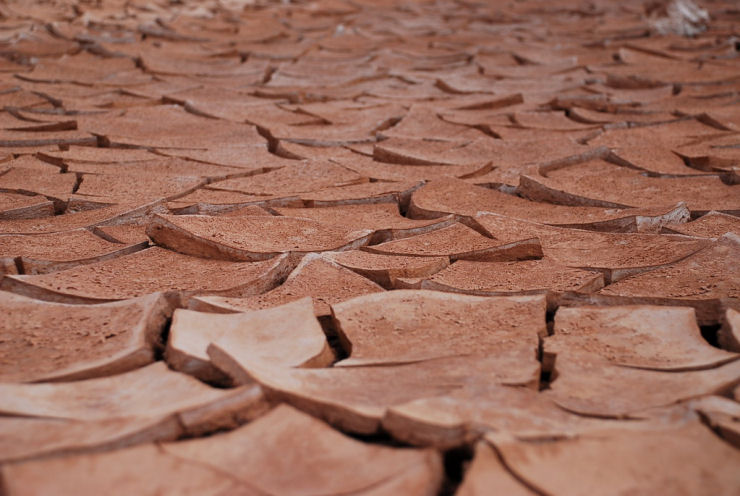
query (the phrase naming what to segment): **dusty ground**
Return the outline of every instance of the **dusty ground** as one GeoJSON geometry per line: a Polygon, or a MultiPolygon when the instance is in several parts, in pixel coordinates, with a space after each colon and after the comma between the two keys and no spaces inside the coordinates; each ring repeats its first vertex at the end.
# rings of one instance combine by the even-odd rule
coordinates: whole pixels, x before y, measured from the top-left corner
{"type": "Polygon", "coordinates": [[[708,16],[636,1],[408,2],[353,0],[307,2],[90,0],[0,2],[0,493],[9,495],[185,495],[583,495],[610,494],[735,495],[740,491],[740,53],[740,9],[731,1],[703,1],[708,16]]]}

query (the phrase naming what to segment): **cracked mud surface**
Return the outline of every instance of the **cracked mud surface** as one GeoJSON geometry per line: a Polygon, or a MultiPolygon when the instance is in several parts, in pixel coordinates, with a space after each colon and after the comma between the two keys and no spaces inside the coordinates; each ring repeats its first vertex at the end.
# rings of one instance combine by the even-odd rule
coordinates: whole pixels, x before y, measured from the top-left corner
{"type": "Polygon", "coordinates": [[[732,1],[677,2],[542,0],[502,2],[326,0],[312,1],[224,0],[0,0],[0,495],[461,495],[734,495],[740,490],[740,10],[732,1]]]}

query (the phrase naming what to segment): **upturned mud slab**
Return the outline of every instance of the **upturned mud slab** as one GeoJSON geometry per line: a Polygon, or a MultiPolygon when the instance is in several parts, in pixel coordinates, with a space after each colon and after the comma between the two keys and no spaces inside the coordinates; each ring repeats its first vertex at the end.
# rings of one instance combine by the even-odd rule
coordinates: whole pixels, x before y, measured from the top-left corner
{"type": "Polygon", "coordinates": [[[383,291],[382,287],[370,280],[318,254],[307,254],[281,285],[265,293],[249,297],[235,298],[215,296],[207,296],[193,297],[190,301],[189,307],[198,311],[223,313],[269,308],[307,297],[311,297],[315,315],[319,317],[328,317],[331,313],[331,305],[362,295],[383,291]]]}
{"type": "Polygon", "coordinates": [[[305,298],[294,302],[261,311],[216,315],[180,309],[175,312],[165,355],[168,364],[173,368],[211,382],[224,382],[226,378],[224,371],[234,372],[239,367],[229,360],[249,360],[249,356],[270,361],[281,367],[293,367],[308,366],[318,367],[330,365],[334,358],[319,323],[312,317],[313,307],[309,299],[305,298]],[[213,361],[209,357],[209,349],[212,345],[211,354],[219,354],[213,361]],[[232,358],[225,358],[226,353],[232,358]]]}
{"type": "Polygon", "coordinates": [[[4,318],[0,326],[3,336],[1,347],[3,359],[0,368],[0,382],[37,382],[77,380],[116,374],[143,366],[155,360],[155,352],[161,345],[161,334],[171,310],[163,295],[156,294],[114,303],[99,305],[71,305],[39,301],[6,292],[0,292],[0,305],[4,318]]]}
{"type": "Polygon", "coordinates": [[[700,324],[709,325],[721,322],[724,305],[736,308],[738,304],[740,281],[740,268],[735,262],[740,246],[740,237],[727,233],[705,248],[688,257],[673,264],[627,278],[606,287],[591,296],[585,297],[575,296],[577,301],[604,304],[649,304],[690,306],[694,307],[700,324]]]}
{"type": "Polygon", "coordinates": [[[414,218],[435,218],[448,214],[474,216],[479,212],[488,212],[549,225],[601,231],[622,232],[656,232],[666,223],[685,222],[689,217],[689,210],[683,205],[667,206],[663,208],[629,208],[625,209],[560,205],[544,202],[537,202],[495,190],[474,185],[464,181],[448,178],[430,182],[412,195],[408,214],[414,218]]]}
{"type": "Polygon", "coordinates": [[[400,255],[386,255],[357,250],[335,253],[327,253],[325,256],[342,266],[347,268],[374,281],[385,288],[393,287],[399,278],[413,278],[426,276],[436,273],[449,265],[449,257],[445,256],[429,257],[423,257],[400,255]]]}
{"type": "Polygon", "coordinates": [[[140,240],[129,243],[112,242],[95,235],[86,229],[78,229],[64,232],[32,235],[0,235],[0,259],[14,259],[24,274],[44,274],[78,266],[111,259],[138,251],[148,246],[148,240],[140,240]]]}
{"type": "Polygon", "coordinates": [[[507,242],[502,242],[488,238],[460,223],[456,223],[450,226],[430,232],[407,238],[364,247],[364,251],[387,255],[394,255],[436,257],[444,256],[454,260],[500,261],[538,258],[543,255],[539,241],[533,237],[523,237],[507,242]]]}
{"type": "Polygon", "coordinates": [[[599,435],[540,443],[524,443],[502,439],[491,433],[489,440],[506,465],[518,478],[539,491],[546,489],[554,494],[607,494],[616,489],[626,491],[661,491],[671,486],[676,494],[705,494],[708,488],[715,494],[731,494],[737,486],[737,475],[733,467],[738,457],[737,451],[718,439],[704,426],[697,421],[683,427],[658,429],[651,431],[605,431],[599,435]],[[692,452],[700,448],[705,454],[701,462],[692,462],[692,452]],[[597,475],[589,470],[585,476],[580,471],[584,467],[601,467],[597,475]],[[655,453],[663,453],[660,463],[656,463],[655,453]],[[573,473],[574,467],[579,467],[579,474],[573,473]]]}
{"type": "Polygon", "coordinates": [[[541,243],[544,255],[568,267],[600,271],[604,274],[606,283],[611,283],[632,275],[658,268],[677,262],[709,246],[709,240],[653,234],[629,233],[603,233],[583,230],[549,226],[489,213],[478,213],[474,220],[491,236],[500,242],[532,237],[541,243]]]}
{"type": "Polygon", "coordinates": [[[553,334],[544,340],[543,361],[556,360],[559,353],[583,352],[597,355],[612,363],[627,367],[652,370],[679,371],[709,369],[740,358],[739,355],[714,348],[704,339],[698,326],[693,308],[678,307],[641,306],[560,308],[556,314],[553,334]]]}
{"type": "Polygon", "coordinates": [[[0,285],[4,289],[44,300],[73,303],[93,303],[126,299],[156,292],[165,292],[176,298],[185,299],[195,294],[214,294],[241,296],[272,288],[289,272],[293,265],[285,255],[261,262],[234,262],[196,258],[157,247],[153,247],[130,255],[49,274],[6,277],[0,285]]]}
{"type": "Polygon", "coordinates": [[[591,271],[568,267],[548,258],[547,259],[510,262],[481,262],[461,260],[428,277],[399,279],[398,284],[402,286],[483,296],[526,294],[546,294],[550,309],[556,308],[561,295],[566,292],[589,293],[596,291],[604,286],[604,275],[597,271],[591,271]]]}
{"type": "Polygon", "coordinates": [[[256,261],[269,259],[285,253],[301,254],[310,252],[354,249],[367,244],[372,231],[347,229],[299,217],[266,216],[234,216],[230,217],[190,216],[155,216],[147,229],[147,233],[155,243],[178,252],[203,258],[240,261],[256,261]]]}
{"type": "Polygon", "coordinates": [[[80,494],[80,483],[84,494],[128,494],[132,491],[140,494],[161,493],[222,494],[226,492],[253,495],[280,492],[287,494],[340,494],[355,493],[428,495],[435,493],[441,485],[442,461],[439,454],[431,450],[386,447],[367,444],[345,436],[319,421],[288,406],[280,406],[248,425],[235,431],[207,438],[159,445],[149,444],[118,451],[19,464],[3,468],[3,477],[8,494],[30,494],[47,491],[52,478],[54,491],[59,494],[80,494]],[[126,482],[117,482],[113,474],[119,474],[126,482]],[[141,472],[142,460],[147,468],[141,472]]]}

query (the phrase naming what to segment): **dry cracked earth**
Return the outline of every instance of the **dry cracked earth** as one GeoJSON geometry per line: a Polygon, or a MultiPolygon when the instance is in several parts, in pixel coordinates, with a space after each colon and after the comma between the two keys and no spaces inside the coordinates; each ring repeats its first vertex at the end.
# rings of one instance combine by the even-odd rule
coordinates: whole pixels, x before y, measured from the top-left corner
{"type": "Polygon", "coordinates": [[[676,12],[635,1],[422,1],[330,0],[306,2],[90,0],[0,1],[0,493],[7,495],[658,495],[738,495],[740,483],[740,10],[733,0],[703,2],[710,20],[691,37],[659,32],[676,12]]]}

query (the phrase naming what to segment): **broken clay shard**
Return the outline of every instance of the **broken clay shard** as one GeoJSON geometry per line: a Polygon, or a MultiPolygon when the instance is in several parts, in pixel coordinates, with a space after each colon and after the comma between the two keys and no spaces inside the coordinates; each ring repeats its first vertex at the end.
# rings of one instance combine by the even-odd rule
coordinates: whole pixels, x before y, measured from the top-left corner
{"type": "Polygon", "coordinates": [[[543,351],[546,356],[556,357],[561,352],[567,354],[573,352],[593,353],[612,363],[624,366],[653,370],[678,371],[698,370],[712,368],[737,359],[739,355],[714,348],[705,341],[697,324],[694,308],[646,306],[587,307],[560,308],[555,316],[554,335],[545,338],[543,351]]]}
{"type": "Polygon", "coordinates": [[[326,253],[325,256],[335,262],[367,278],[388,289],[395,286],[396,279],[407,277],[420,277],[432,275],[449,265],[449,258],[445,256],[437,257],[421,257],[402,255],[390,255],[378,254],[360,250],[353,250],[337,253],[326,253]]]}
{"type": "Polygon", "coordinates": [[[517,239],[510,242],[501,242],[487,238],[459,222],[450,226],[427,233],[407,238],[365,247],[363,249],[369,252],[390,255],[423,256],[433,257],[446,256],[453,260],[499,261],[511,260],[522,260],[542,257],[542,250],[539,242],[535,237],[517,239]]]}
{"type": "Polygon", "coordinates": [[[0,193],[0,220],[31,219],[50,216],[54,214],[54,203],[40,195],[26,195],[14,193],[0,193]]]}
{"type": "Polygon", "coordinates": [[[299,197],[307,207],[321,207],[351,205],[368,205],[388,203],[396,204],[405,209],[413,192],[421,186],[424,182],[414,181],[406,181],[404,182],[368,182],[351,185],[328,188],[299,194],[299,197]]]}
{"type": "Polygon", "coordinates": [[[250,312],[226,314],[212,314],[180,309],[175,312],[165,355],[168,362],[175,369],[209,381],[221,381],[224,373],[242,383],[250,382],[240,371],[239,363],[243,360],[265,360],[279,367],[315,367],[328,366],[334,359],[320,325],[313,315],[313,306],[309,298],[304,298],[274,308],[250,312]]]}
{"type": "Polygon", "coordinates": [[[603,206],[609,208],[646,207],[657,207],[684,201],[692,213],[704,213],[714,210],[734,214],[740,213],[740,201],[734,186],[724,184],[718,177],[671,177],[665,178],[645,177],[634,171],[618,166],[612,166],[609,171],[597,170],[592,173],[585,172],[562,180],[551,177],[523,175],[520,180],[518,191],[527,198],[538,201],[546,201],[567,205],[603,206]]]}
{"type": "Polygon", "coordinates": [[[326,162],[312,162],[288,166],[263,174],[242,178],[236,178],[210,184],[209,189],[239,192],[256,195],[279,195],[286,196],[333,187],[350,185],[368,181],[358,174],[339,165],[326,162]]]}
{"type": "Polygon", "coordinates": [[[730,495],[736,491],[738,482],[736,467],[740,460],[740,455],[700,423],[695,421],[683,426],[643,431],[638,430],[630,431],[616,428],[589,436],[545,442],[520,442],[490,435],[488,439],[499,454],[506,467],[538,492],[545,490],[555,494],[585,495],[638,492],[652,493],[667,490],[675,494],[715,494],[730,495]],[[705,454],[697,461],[693,455],[698,450],[705,454]]]}
{"type": "Polygon", "coordinates": [[[185,301],[194,294],[240,296],[262,292],[275,286],[289,272],[293,265],[286,255],[260,262],[231,262],[219,260],[210,260],[192,257],[156,247],[152,247],[135,253],[114,259],[43,275],[23,275],[4,278],[0,284],[3,289],[44,300],[71,303],[97,303],[131,298],[156,292],[164,292],[173,297],[185,301]]]}
{"type": "Polygon", "coordinates": [[[306,218],[344,228],[354,230],[370,230],[374,231],[370,244],[375,244],[395,239],[401,239],[428,232],[450,225],[456,221],[451,215],[441,219],[427,220],[415,220],[406,218],[400,215],[397,205],[390,203],[375,204],[343,205],[344,206],[313,208],[276,208],[275,212],[285,216],[306,218]]]}
{"type": "Polygon", "coordinates": [[[679,222],[688,218],[689,212],[684,205],[660,208],[622,209],[582,206],[567,206],[529,200],[495,190],[474,185],[468,182],[450,178],[446,178],[429,182],[412,195],[408,214],[413,218],[436,218],[446,214],[474,216],[479,212],[490,212],[549,225],[601,231],[622,232],[657,232],[661,226],[669,222],[679,222]]]}
{"type": "Polygon", "coordinates": [[[486,354],[501,356],[511,353],[525,357],[529,354],[534,356],[538,335],[544,334],[544,299],[540,296],[506,297],[482,297],[448,294],[430,291],[407,291],[400,290],[359,297],[332,306],[333,317],[341,339],[350,356],[335,366],[375,365],[399,363],[410,363],[437,358],[486,354]]]}
{"type": "Polygon", "coordinates": [[[22,461],[46,457],[64,456],[90,452],[106,451],[149,442],[174,440],[183,435],[184,430],[179,423],[176,415],[147,417],[130,417],[83,421],[66,419],[4,416],[0,418],[0,461],[17,463],[22,461]]]}
{"type": "Polygon", "coordinates": [[[62,211],[73,192],[77,179],[74,173],[53,173],[17,167],[0,174],[0,191],[21,194],[39,194],[53,202],[56,211],[62,211]]]}
{"type": "Polygon", "coordinates": [[[77,266],[106,260],[129,254],[147,247],[148,241],[140,241],[128,244],[115,243],[99,237],[84,229],[77,229],[68,231],[56,233],[29,235],[0,235],[0,257],[17,258],[24,274],[40,274],[58,271],[77,266]]]}
{"type": "Polygon", "coordinates": [[[423,496],[435,494],[441,485],[442,461],[437,451],[377,446],[355,440],[335,431],[324,423],[283,404],[255,421],[235,431],[205,438],[157,445],[148,444],[121,450],[7,465],[2,468],[2,475],[8,494],[36,494],[51,491],[57,494],[205,494],[209,495],[238,494],[251,495],[276,494],[404,494],[423,496]]]}
{"type": "MultiPolygon", "coordinates": [[[[3,400],[0,404],[0,410],[4,415],[43,419],[64,419],[77,422],[93,422],[92,429],[103,428],[100,424],[117,419],[150,419],[152,422],[133,422],[127,429],[136,425],[148,431],[147,436],[158,437],[172,432],[171,423],[166,419],[175,416],[182,433],[193,435],[199,435],[225,428],[232,428],[253,418],[265,411],[264,397],[259,387],[249,386],[227,390],[212,388],[189,376],[171,371],[160,361],[142,368],[112,376],[69,382],[38,384],[0,384],[3,400]]],[[[37,441],[36,449],[43,451],[54,447],[59,440],[52,437],[41,436],[37,441]]],[[[63,444],[70,448],[74,446],[75,439],[66,437],[63,444]]],[[[138,442],[134,432],[130,431],[132,444],[138,442]]],[[[104,443],[104,439],[97,438],[100,443],[104,443]]]]}
{"type": "Polygon", "coordinates": [[[151,202],[141,204],[131,203],[123,203],[112,206],[100,208],[94,210],[72,211],[59,215],[34,219],[0,220],[0,230],[5,234],[35,234],[64,232],[81,228],[92,228],[96,226],[110,226],[124,224],[137,224],[146,223],[154,213],[165,213],[166,209],[163,201],[159,199],[151,202]]]}
{"type": "Polygon", "coordinates": [[[141,367],[154,361],[157,348],[161,346],[160,335],[171,310],[161,294],[154,294],[120,302],[98,305],[71,305],[39,301],[6,292],[0,292],[0,304],[4,317],[0,325],[4,337],[1,344],[0,382],[38,382],[79,380],[116,374],[141,367]]]}
{"type": "Polygon", "coordinates": [[[368,242],[371,231],[343,229],[327,224],[297,217],[255,216],[221,217],[178,215],[180,216],[156,216],[147,229],[147,233],[155,243],[186,254],[205,258],[240,261],[257,261],[272,258],[283,253],[303,253],[321,251],[332,251],[358,248],[368,242]]]}
{"type": "Polygon", "coordinates": [[[600,290],[594,296],[594,301],[600,304],[663,304],[683,306],[691,306],[695,308],[700,325],[712,324],[721,322],[723,305],[736,306],[740,295],[740,266],[735,262],[740,253],[740,237],[729,232],[702,250],[673,264],[642,274],[634,275],[600,290]]]}
{"type": "Polygon", "coordinates": [[[270,308],[306,297],[311,297],[315,315],[320,318],[327,317],[332,313],[329,306],[361,295],[384,291],[381,287],[369,279],[338,264],[321,254],[308,253],[281,285],[263,294],[239,298],[213,296],[192,297],[189,306],[194,310],[209,312],[227,313],[270,308]]]}
{"type": "Polygon", "coordinates": [[[730,308],[726,310],[723,326],[718,335],[719,344],[725,349],[736,353],[740,352],[740,311],[730,308]]]}
{"type": "MultiPolygon", "coordinates": [[[[341,343],[350,356],[332,368],[300,369],[281,367],[250,352],[232,363],[239,368],[232,375],[261,384],[271,398],[291,403],[340,427],[354,432],[371,433],[376,431],[389,408],[421,398],[444,395],[476,383],[482,372],[489,383],[535,388],[539,381],[540,365],[536,358],[538,336],[545,334],[545,298],[540,296],[487,298],[422,291],[394,291],[360,297],[335,306],[334,312],[341,343]],[[374,307],[383,308],[383,314],[371,311],[374,307]],[[385,319],[383,315],[393,315],[394,319],[385,319]]],[[[212,353],[217,344],[208,349],[213,361],[221,355],[212,353]]],[[[223,353],[231,353],[224,345],[223,353]]]]}
{"type": "MultiPolygon", "coordinates": [[[[625,427],[625,423],[621,420],[589,417],[566,411],[550,398],[530,388],[509,386],[491,383],[485,376],[471,378],[465,386],[441,395],[421,397],[391,406],[386,412],[381,425],[395,438],[414,445],[433,446],[445,449],[469,444],[489,432],[499,432],[519,439],[542,440],[573,437],[604,429],[625,427]]],[[[658,427],[666,421],[647,418],[630,422],[628,427],[639,429],[658,427]]]]}
{"type": "Polygon", "coordinates": [[[505,494],[513,496],[533,496],[537,494],[516,478],[503,464],[493,447],[485,441],[480,441],[475,446],[474,457],[470,466],[466,472],[463,481],[455,495],[460,496],[482,496],[493,491],[500,494],[505,494]]]}
{"type": "Polygon", "coordinates": [[[566,410],[585,415],[610,418],[639,417],[646,410],[710,394],[721,394],[728,391],[737,384],[740,377],[740,361],[736,360],[706,370],[674,371],[640,369],[616,365],[595,354],[579,351],[559,352],[554,369],[556,377],[546,394],[566,410]]]}
{"type": "Polygon", "coordinates": [[[684,224],[668,224],[663,227],[665,231],[691,236],[709,238],[718,238],[729,232],[740,234],[740,218],[718,212],[710,212],[698,219],[684,224]]]}
{"type": "Polygon", "coordinates": [[[79,187],[69,201],[69,207],[74,209],[81,210],[125,202],[147,203],[159,198],[170,200],[183,196],[204,185],[207,181],[199,177],[185,176],[173,176],[153,173],[149,170],[146,174],[148,180],[142,184],[135,179],[139,176],[134,172],[126,173],[118,171],[114,174],[84,174],[79,187]]]}
{"type": "Polygon", "coordinates": [[[291,404],[344,430],[366,434],[377,433],[389,408],[421,398],[444,396],[482,377],[490,384],[518,386],[536,389],[539,383],[540,367],[533,354],[528,351],[524,354],[512,352],[501,355],[465,356],[454,356],[400,364],[384,364],[380,366],[355,366],[318,369],[286,369],[255,361],[243,364],[245,375],[254,380],[264,389],[269,398],[291,404]]]}
{"type": "Polygon", "coordinates": [[[557,305],[562,294],[566,292],[591,293],[604,286],[604,277],[600,272],[567,267],[548,258],[537,260],[531,260],[508,262],[481,262],[461,260],[428,277],[422,278],[418,284],[421,289],[451,292],[483,296],[493,296],[539,294],[546,294],[549,308],[554,309],[557,305]]]}
{"type": "Polygon", "coordinates": [[[604,274],[606,283],[613,283],[628,276],[648,271],[677,262],[701,250],[709,245],[709,240],[653,234],[633,233],[614,233],[598,232],[550,226],[490,213],[480,213],[475,216],[475,222],[486,232],[495,239],[501,242],[508,240],[512,241],[528,237],[536,237],[541,244],[545,256],[568,267],[599,271],[604,274]]]}

